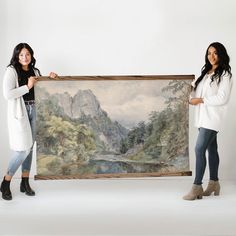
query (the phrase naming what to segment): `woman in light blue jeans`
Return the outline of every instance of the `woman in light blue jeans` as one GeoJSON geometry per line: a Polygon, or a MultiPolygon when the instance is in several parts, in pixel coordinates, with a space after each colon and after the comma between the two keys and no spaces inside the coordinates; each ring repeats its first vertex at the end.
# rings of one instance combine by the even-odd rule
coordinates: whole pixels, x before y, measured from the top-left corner
{"type": "MultiPolygon", "coordinates": [[[[20,43],[15,48],[9,65],[6,70],[3,81],[3,94],[8,102],[8,121],[9,141],[11,150],[13,150],[13,155],[10,161],[7,172],[3,179],[0,189],[2,193],[2,198],[5,200],[12,200],[12,195],[10,189],[10,183],[17,169],[22,165],[22,179],[19,190],[29,196],[33,196],[36,194],[29,184],[29,178],[32,160],[33,144],[35,140],[35,107],[34,86],[37,81],[37,76],[40,76],[40,71],[35,66],[36,61],[34,57],[34,53],[31,47],[26,43],[20,43]]],[[[54,78],[58,75],[52,72],[49,75],[50,78],[54,78]]]]}

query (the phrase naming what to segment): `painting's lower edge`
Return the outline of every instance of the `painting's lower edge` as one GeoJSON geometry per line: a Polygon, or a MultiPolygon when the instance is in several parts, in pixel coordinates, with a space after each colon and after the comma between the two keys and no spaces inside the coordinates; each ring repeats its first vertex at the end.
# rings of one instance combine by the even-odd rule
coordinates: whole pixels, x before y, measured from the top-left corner
{"type": "Polygon", "coordinates": [[[88,179],[107,178],[128,178],[147,177],[155,177],[174,176],[192,176],[192,172],[190,171],[182,171],[182,172],[162,173],[130,173],[110,174],[99,174],[79,175],[35,175],[34,178],[36,180],[46,180],[73,179],[88,179]]]}

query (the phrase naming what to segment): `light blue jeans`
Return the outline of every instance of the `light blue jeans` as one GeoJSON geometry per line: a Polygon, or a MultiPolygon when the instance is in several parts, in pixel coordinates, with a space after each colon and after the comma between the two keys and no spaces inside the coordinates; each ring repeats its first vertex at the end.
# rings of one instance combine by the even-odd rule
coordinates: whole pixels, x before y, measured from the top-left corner
{"type": "MultiPolygon", "coordinates": [[[[28,150],[24,151],[13,151],[13,154],[8,167],[7,175],[13,176],[21,165],[22,165],[22,172],[30,172],[32,160],[33,146],[32,147],[32,148],[28,150]]],[[[36,134],[36,117],[35,104],[30,104],[32,105],[26,105],[26,107],[29,119],[32,132],[33,143],[34,143],[36,134]]]]}
{"type": "Polygon", "coordinates": [[[194,184],[201,185],[205,170],[206,166],[206,151],[208,151],[208,162],[209,166],[210,180],[218,181],[218,176],[219,158],[217,140],[217,131],[212,130],[204,128],[200,127],[202,128],[199,128],[199,132],[195,148],[196,160],[196,174],[194,182],[194,184]]]}

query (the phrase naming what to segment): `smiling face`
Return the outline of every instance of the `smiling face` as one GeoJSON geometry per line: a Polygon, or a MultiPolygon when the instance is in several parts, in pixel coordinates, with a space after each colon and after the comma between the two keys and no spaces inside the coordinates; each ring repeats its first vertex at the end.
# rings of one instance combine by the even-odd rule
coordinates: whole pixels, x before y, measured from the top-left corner
{"type": "Polygon", "coordinates": [[[214,47],[210,46],[212,47],[209,47],[207,57],[209,61],[212,66],[212,68],[216,68],[218,65],[219,59],[217,51],[214,47]]]}
{"type": "Polygon", "coordinates": [[[29,65],[31,62],[32,57],[29,51],[27,50],[29,49],[24,48],[20,51],[19,56],[19,63],[23,66],[21,67],[25,70],[28,70],[29,66],[29,65]]]}

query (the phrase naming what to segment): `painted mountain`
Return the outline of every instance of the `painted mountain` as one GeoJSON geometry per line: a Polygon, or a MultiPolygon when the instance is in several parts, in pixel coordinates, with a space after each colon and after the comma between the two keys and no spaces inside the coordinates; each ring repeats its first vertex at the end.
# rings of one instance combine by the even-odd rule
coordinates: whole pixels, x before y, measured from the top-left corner
{"type": "Polygon", "coordinates": [[[68,93],[61,94],[56,94],[55,97],[58,102],[58,106],[62,108],[65,114],[69,117],[74,121],[87,126],[92,130],[98,144],[103,146],[102,150],[104,151],[119,152],[120,146],[120,141],[127,136],[128,130],[115,121],[113,123],[105,111],[101,109],[100,104],[96,97],[91,90],[79,90],[72,98],[68,93]]]}

